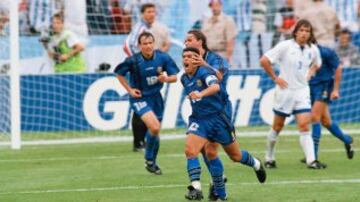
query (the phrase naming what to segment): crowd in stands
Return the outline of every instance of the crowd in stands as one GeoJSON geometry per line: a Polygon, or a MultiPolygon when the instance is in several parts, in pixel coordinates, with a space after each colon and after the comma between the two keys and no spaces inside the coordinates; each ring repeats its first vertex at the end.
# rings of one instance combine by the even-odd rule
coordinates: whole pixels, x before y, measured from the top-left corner
{"type": "MultiPolygon", "coordinates": [[[[220,32],[212,32],[212,30],[221,29],[227,30],[223,39],[216,42],[210,48],[219,52],[231,62],[232,58],[237,54],[234,43],[240,43],[246,54],[246,60],[243,67],[251,67],[250,58],[254,52],[250,49],[255,49],[256,55],[261,56],[269,47],[264,48],[263,42],[266,34],[272,33],[270,45],[274,46],[279,41],[290,37],[292,29],[299,18],[306,18],[314,24],[316,37],[320,43],[330,46],[336,50],[345,66],[360,66],[360,58],[359,54],[360,42],[359,26],[360,22],[360,0],[239,0],[215,1],[221,4],[222,15],[218,19],[214,18],[213,8],[209,7],[209,0],[189,1],[181,1],[181,5],[188,4],[205,5],[207,9],[198,8],[201,13],[190,28],[201,28],[211,39],[221,38],[220,32]],[[225,27],[218,27],[214,24],[216,20],[227,23],[225,27]],[[251,45],[250,40],[257,40],[256,46],[251,45]],[[311,14],[320,10],[324,12],[320,15],[311,14]]],[[[181,16],[173,16],[174,20],[161,18],[171,4],[176,4],[177,9],[183,9],[178,1],[152,0],[33,0],[19,0],[19,21],[21,35],[39,35],[50,30],[53,15],[60,13],[64,16],[65,27],[75,33],[82,42],[86,45],[86,38],[91,35],[129,34],[137,22],[141,21],[141,5],[145,3],[154,3],[157,9],[158,21],[168,26],[170,31],[170,36],[176,32],[176,27],[172,27],[172,22],[181,23],[181,16]]],[[[1,0],[0,9],[0,36],[5,34],[8,21],[8,0],[1,0]]],[[[183,10],[185,16],[189,11],[183,10]]]]}

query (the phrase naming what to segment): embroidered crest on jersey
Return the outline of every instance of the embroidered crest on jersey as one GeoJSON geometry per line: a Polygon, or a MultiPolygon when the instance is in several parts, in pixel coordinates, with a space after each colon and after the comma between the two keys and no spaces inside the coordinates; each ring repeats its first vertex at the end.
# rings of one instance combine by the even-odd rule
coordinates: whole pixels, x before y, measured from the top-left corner
{"type": "Polygon", "coordinates": [[[202,86],[202,81],[200,79],[196,81],[197,86],[200,87],[202,86]]]}

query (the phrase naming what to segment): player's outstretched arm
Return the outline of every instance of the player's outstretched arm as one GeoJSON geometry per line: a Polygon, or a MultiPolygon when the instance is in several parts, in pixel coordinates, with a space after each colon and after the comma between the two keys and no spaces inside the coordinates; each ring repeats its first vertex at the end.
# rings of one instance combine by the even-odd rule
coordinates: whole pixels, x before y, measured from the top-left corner
{"type": "Polygon", "coordinates": [[[194,91],[189,94],[189,98],[193,100],[197,100],[207,96],[210,96],[218,92],[219,90],[220,92],[220,85],[218,84],[213,84],[211,85],[205,89],[200,92],[196,91],[194,91]]]}

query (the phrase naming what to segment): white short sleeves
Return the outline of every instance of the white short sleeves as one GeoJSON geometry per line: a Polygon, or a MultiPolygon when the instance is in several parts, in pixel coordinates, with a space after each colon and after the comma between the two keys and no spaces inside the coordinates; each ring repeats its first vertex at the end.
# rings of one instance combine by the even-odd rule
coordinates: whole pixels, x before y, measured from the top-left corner
{"type": "Polygon", "coordinates": [[[284,55],[289,46],[289,42],[288,41],[285,41],[278,43],[275,47],[269,50],[265,53],[265,56],[269,59],[272,64],[275,63],[279,62],[284,55]]]}

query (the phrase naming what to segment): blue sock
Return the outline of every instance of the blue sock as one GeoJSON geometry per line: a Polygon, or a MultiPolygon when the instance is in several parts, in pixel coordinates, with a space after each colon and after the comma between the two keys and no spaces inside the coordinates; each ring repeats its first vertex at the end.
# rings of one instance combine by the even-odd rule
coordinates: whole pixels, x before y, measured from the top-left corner
{"type": "Polygon", "coordinates": [[[313,123],[312,126],[312,136],[314,144],[315,159],[318,159],[318,149],[321,136],[321,126],[319,122],[315,123],[313,123]]]}
{"type": "Polygon", "coordinates": [[[352,140],[353,139],[349,136],[344,134],[340,128],[336,123],[332,123],[329,128],[327,128],[331,133],[332,134],[346,144],[350,144],[350,143],[352,140]]]}
{"type": "Polygon", "coordinates": [[[221,199],[225,199],[227,195],[226,192],[223,176],[224,169],[221,161],[218,157],[214,159],[209,161],[209,170],[212,177],[213,185],[214,183],[214,188],[216,193],[221,199]]]}
{"type": "Polygon", "coordinates": [[[203,158],[203,159],[210,173],[210,167],[208,158],[207,158],[204,150],[201,151],[203,158]]]}
{"type": "Polygon", "coordinates": [[[241,150],[242,156],[241,161],[240,159],[240,163],[241,163],[248,166],[253,167],[255,163],[254,158],[248,153],[249,152],[245,150],[241,150]]]}
{"type": "Polygon", "coordinates": [[[157,155],[160,147],[160,141],[159,136],[156,136],[154,150],[154,159],[157,159],[157,155]]]}
{"type": "Polygon", "coordinates": [[[156,146],[158,144],[159,138],[157,136],[153,136],[149,133],[149,129],[146,134],[146,145],[145,158],[147,161],[151,161],[155,162],[156,158],[155,152],[156,146]]]}
{"type": "Polygon", "coordinates": [[[201,169],[200,164],[198,158],[194,158],[192,159],[187,159],[187,169],[190,181],[199,181],[200,179],[201,169]]]}

